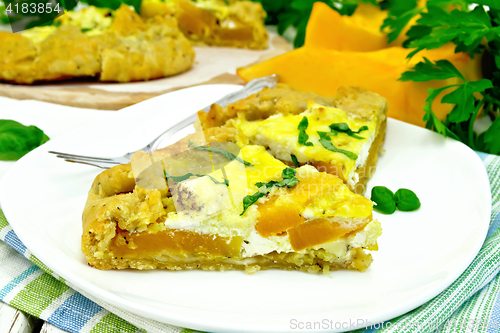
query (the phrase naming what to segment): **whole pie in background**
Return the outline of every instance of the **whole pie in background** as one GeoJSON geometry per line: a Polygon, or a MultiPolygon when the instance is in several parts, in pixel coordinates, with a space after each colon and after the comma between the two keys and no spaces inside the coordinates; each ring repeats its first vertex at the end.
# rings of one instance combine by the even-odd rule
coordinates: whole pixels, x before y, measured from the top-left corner
{"type": "Polygon", "coordinates": [[[76,12],[68,12],[55,20],[53,25],[32,28],[21,33],[0,32],[0,79],[16,83],[29,84],[39,81],[51,81],[79,77],[97,77],[101,81],[126,82],[154,79],[174,75],[188,70],[193,64],[195,53],[190,43],[179,29],[175,18],[167,16],[156,16],[150,19],[143,19],[128,6],[122,5],[116,12],[108,9],[89,7],[76,12]]]}
{"type": "Polygon", "coordinates": [[[254,49],[266,49],[268,44],[268,35],[264,25],[265,12],[260,4],[249,1],[225,2],[220,1],[158,0],[146,0],[142,2],[139,15],[129,6],[123,5],[115,11],[107,8],[88,7],[78,11],[69,11],[54,20],[52,25],[35,27],[19,33],[0,32],[0,81],[22,84],[30,84],[38,82],[91,77],[106,82],[121,82],[144,81],[171,76],[187,71],[194,63],[195,54],[192,45],[219,46],[254,49]]]}

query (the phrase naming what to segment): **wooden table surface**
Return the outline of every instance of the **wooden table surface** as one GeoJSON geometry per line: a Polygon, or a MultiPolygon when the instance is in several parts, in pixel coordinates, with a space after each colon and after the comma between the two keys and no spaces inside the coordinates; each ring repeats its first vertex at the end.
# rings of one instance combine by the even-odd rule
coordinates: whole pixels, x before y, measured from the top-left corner
{"type": "Polygon", "coordinates": [[[63,333],[64,331],[49,323],[42,320],[26,314],[14,308],[7,304],[0,301],[0,333],[63,333]]]}

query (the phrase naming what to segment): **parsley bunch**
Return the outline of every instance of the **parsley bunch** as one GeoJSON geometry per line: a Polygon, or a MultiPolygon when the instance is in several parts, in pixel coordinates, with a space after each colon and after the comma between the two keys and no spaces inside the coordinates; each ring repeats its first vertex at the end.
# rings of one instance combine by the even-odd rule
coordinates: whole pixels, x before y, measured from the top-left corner
{"type": "Polygon", "coordinates": [[[459,83],[436,89],[428,89],[429,95],[424,106],[426,126],[445,136],[449,136],[466,144],[476,150],[494,154],[500,154],[500,2],[491,0],[429,0],[425,7],[419,8],[414,0],[385,0],[385,5],[389,10],[389,16],[383,25],[391,30],[390,38],[395,39],[405,25],[413,16],[420,14],[421,18],[417,22],[408,32],[404,46],[415,50],[409,53],[408,58],[425,49],[435,49],[449,42],[456,44],[455,52],[467,52],[472,57],[482,55],[483,74],[486,78],[476,81],[469,81],[447,60],[430,61],[425,59],[403,74],[399,80],[420,82],[453,78],[459,79],[459,83]],[[439,120],[432,110],[431,104],[443,90],[448,93],[441,99],[442,103],[454,104],[453,109],[444,121],[439,120]],[[474,126],[478,116],[490,117],[491,123],[483,133],[477,133],[474,126]]]}

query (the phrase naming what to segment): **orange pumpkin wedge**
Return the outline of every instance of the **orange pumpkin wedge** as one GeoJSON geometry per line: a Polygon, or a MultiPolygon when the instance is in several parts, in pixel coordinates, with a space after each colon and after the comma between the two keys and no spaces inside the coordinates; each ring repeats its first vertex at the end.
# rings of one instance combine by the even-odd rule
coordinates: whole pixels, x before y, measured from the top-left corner
{"type": "Polygon", "coordinates": [[[277,197],[274,197],[263,204],[259,205],[258,210],[260,214],[255,228],[262,237],[267,237],[281,234],[288,229],[296,225],[303,223],[305,219],[300,213],[300,211],[296,205],[284,206],[278,206],[275,204],[277,197]]]}
{"type": "MultiPolygon", "coordinates": [[[[413,17],[395,40],[388,45],[387,33],[379,30],[388,15],[387,11],[380,10],[380,7],[369,3],[360,2],[355,11],[351,16],[341,15],[336,11],[323,2],[315,2],[306,29],[305,46],[343,51],[354,51],[365,52],[378,50],[389,47],[396,46],[401,46],[406,37],[407,30],[413,25],[420,16],[413,17]]],[[[420,7],[424,1],[419,1],[420,7]]]]}
{"type": "Polygon", "coordinates": [[[337,240],[348,233],[358,229],[362,229],[364,225],[360,228],[359,226],[349,227],[344,226],[337,222],[329,221],[325,219],[316,219],[299,225],[292,228],[287,231],[290,239],[290,242],[294,250],[299,251],[314,246],[337,240]]]}
{"type": "Polygon", "coordinates": [[[387,47],[387,37],[385,33],[380,32],[380,27],[387,16],[387,14],[373,5],[360,3],[352,16],[343,16],[323,2],[316,2],[313,7],[306,30],[305,46],[337,50],[342,51],[369,51],[378,50],[387,47]]]}

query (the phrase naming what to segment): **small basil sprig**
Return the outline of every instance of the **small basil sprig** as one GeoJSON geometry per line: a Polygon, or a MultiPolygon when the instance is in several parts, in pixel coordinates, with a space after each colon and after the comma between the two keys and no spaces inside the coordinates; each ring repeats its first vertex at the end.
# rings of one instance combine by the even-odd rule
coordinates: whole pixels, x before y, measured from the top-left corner
{"type": "Polygon", "coordinates": [[[307,141],[309,138],[308,134],[304,131],[308,128],[308,121],[307,117],[304,116],[298,126],[299,134],[298,139],[298,143],[302,145],[309,146],[313,146],[313,143],[307,141]]]}
{"type": "Polygon", "coordinates": [[[402,211],[413,211],[418,209],[421,205],[420,201],[416,194],[412,191],[404,188],[398,190],[394,193],[386,187],[382,186],[376,186],[372,188],[371,195],[371,200],[376,203],[374,209],[382,213],[387,214],[391,214],[395,212],[396,208],[402,211]]]}
{"type": "Polygon", "coordinates": [[[253,166],[253,164],[242,159],[230,152],[224,149],[220,148],[203,146],[200,146],[189,140],[188,148],[189,147],[194,146],[195,149],[200,150],[204,150],[209,151],[213,153],[219,153],[223,155],[225,157],[230,160],[236,159],[238,161],[248,166],[253,166]]]}
{"type": "Polygon", "coordinates": [[[199,177],[207,176],[216,184],[223,184],[227,186],[229,186],[229,180],[223,178],[223,182],[219,181],[210,175],[206,175],[189,173],[186,174],[181,176],[173,176],[169,175],[166,171],[164,171],[165,177],[170,179],[174,181],[175,182],[180,182],[189,179],[189,178],[194,176],[199,177]]]}
{"type": "Polygon", "coordinates": [[[323,146],[324,148],[334,152],[342,153],[351,159],[356,160],[358,157],[355,153],[345,150],[337,148],[332,144],[331,139],[328,133],[319,131],[317,132],[320,137],[319,143],[320,142],[323,146]]]}
{"type": "Polygon", "coordinates": [[[275,181],[271,181],[266,183],[259,182],[255,184],[260,190],[252,195],[248,195],[244,197],[243,202],[243,210],[240,216],[244,214],[247,209],[259,199],[264,196],[268,194],[271,190],[273,186],[282,187],[286,187],[290,188],[296,185],[299,180],[295,177],[296,171],[291,168],[285,168],[282,172],[282,176],[283,180],[279,182],[275,181]]]}
{"type": "Polygon", "coordinates": [[[363,131],[368,130],[368,126],[363,126],[358,129],[358,131],[354,131],[349,128],[348,124],[344,123],[333,123],[329,126],[331,130],[330,134],[333,135],[338,135],[339,132],[344,133],[354,138],[359,139],[366,139],[362,137],[357,135],[356,135],[363,131]]]}
{"type": "Polygon", "coordinates": [[[17,160],[32,150],[48,141],[49,138],[42,130],[35,126],[26,126],[13,120],[0,119],[0,160],[13,161],[17,160]]]}
{"type": "Polygon", "coordinates": [[[291,157],[293,164],[294,162],[294,164],[297,169],[300,165],[296,156],[292,154],[291,153],[291,157]]]}
{"type": "Polygon", "coordinates": [[[382,213],[387,214],[391,214],[395,212],[396,208],[396,203],[394,199],[394,193],[386,187],[380,186],[376,186],[372,188],[371,195],[371,200],[377,204],[374,207],[374,209],[382,213]]]}

